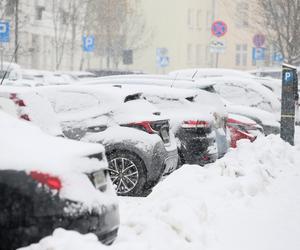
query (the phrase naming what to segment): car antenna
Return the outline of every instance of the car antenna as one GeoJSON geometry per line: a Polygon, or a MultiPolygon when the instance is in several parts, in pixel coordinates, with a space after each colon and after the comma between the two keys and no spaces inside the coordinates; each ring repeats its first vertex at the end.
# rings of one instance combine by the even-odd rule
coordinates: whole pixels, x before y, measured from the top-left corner
{"type": "Polygon", "coordinates": [[[173,87],[176,80],[177,80],[179,73],[177,71],[175,78],[173,80],[171,87],[173,87]]]}
{"type": "Polygon", "coordinates": [[[192,78],[194,81],[194,78],[198,72],[198,70],[196,70],[193,75],[192,78]]]}
{"type": "Polygon", "coordinates": [[[16,47],[13,55],[7,68],[3,76],[2,77],[0,85],[2,85],[5,78],[12,63],[13,59],[14,59],[19,47],[19,42],[16,47]]]}

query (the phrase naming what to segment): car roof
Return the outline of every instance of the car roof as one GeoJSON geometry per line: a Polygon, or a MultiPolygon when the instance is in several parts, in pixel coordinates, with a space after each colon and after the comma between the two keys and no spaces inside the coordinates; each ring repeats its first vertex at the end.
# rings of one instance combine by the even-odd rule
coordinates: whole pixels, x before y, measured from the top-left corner
{"type": "Polygon", "coordinates": [[[126,90],[110,86],[96,85],[59,85],[57,86],[46,86],[42,88],[36,88],[37,91],[42,93],[53,92],[70,92],[85,93],[89,93],[94,95],[96,94],[112,100],[118,100],[122,102],[124,102],[127,96],[141,94],[137,91],[128,89],[126,90]]]}
{"type": "Polygon", "coordinates": [[[118,75],[119,76],[114,76],[100,77],[82,82],[81,84],[118,84],[136,84],[158,86],[163,86],[183,88],[196,88],[196,89],[209,87],[214,84],[208,81],[207,82],[182,78],[177,78],[165,76],[157,75],[125,75],[125,77],[118,75]]]}

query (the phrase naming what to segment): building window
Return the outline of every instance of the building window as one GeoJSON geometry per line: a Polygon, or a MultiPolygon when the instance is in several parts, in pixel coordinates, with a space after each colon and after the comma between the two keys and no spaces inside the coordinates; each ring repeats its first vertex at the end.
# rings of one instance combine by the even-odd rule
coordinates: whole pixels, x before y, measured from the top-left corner
{"type": "Polygon", "coordinates": [[[201,46],[202,45],[198,44],[196,46],[196,54],[195,52],[196,56],[196,60],[195,60],[197,65],[200,65],[201,63],[201,46]]]}
{"type": "Polygon", "coordinates": [[[212,25],[212,12],[211,11],[207,11],[206,16],[206,25],[208,30],[210,30],[212,25]]]}
{"type": "Polygon", "coordinates": [[[199,10],[198,9],[196,18],[197,22],[197,28],[200,29],[201,29],[202,24],[201,20],[202,14],[201,10],[199,10]]]}
{"type": "Polygon", "coordinates": [[[187,20],[187,24],[191,29],[193,25],[193,20],[192,16],[193,14],[193,10],[192,9],[188,9],[187,20]]]}
{"type": "Polygon", "coordinates": [[[236,66],[247,66],[248,49],[248,48],[247,44],[237,44],[236,47],[236,66]]]}
{"type": "Polygon", "coordinates": [[[192,63],[192,52],[193,54],[192,49],[192,44],[188,44],[187,47],[187,63],[190,64],[192,63]]]}
{"type": "Polygon", "coordinates": [[[36,6],[35,9],[35,20],[42,20],[43,14],[44,10],[45,12],[45,7],[41,6],[36,6]]]}
{"type": "Polygon", "coordinates": [[[249,4],[246,2],[238,2],[236,6],[236,26],[240,28],[248,27],[249,25],[249,4]]]}

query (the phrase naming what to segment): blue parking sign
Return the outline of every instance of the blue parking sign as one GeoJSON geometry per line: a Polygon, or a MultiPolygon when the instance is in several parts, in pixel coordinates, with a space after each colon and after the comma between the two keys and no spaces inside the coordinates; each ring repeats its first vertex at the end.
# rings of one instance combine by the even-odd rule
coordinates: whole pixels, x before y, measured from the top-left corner
{"type": "Polygon", "coordinates": [[[90,52],[94,51],[95,47],[95,39],[94,35],[86,36],[85,34],[83,37],[83,50],[86,52],[90,52]]]}
{"type": "Polygon", "coordinates": [[[10,26],[8,21],[1,20],[0,23],[0,42],[3,43],[7,43],[9,42],[10,30],[10,26]]]}
{"type": "Polygon", "coordinates": [[[254,62],[257,61],[264,61],[265,59],[265,48],[253,48],[252,53],[252,59],[254,62]]]}

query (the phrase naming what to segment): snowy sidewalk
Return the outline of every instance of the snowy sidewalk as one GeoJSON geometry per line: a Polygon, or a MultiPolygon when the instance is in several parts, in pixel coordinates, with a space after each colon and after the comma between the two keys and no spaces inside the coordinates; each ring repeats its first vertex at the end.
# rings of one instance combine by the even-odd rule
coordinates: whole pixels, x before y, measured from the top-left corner
{"type": "MultiPolygon", "coordinates": [[[[120,198],[121,222],[119,237],[113,246],[107,247],[98,243],[94,235],[83,236],[75,232],[70,232],[60,229],[56,230],[53,235],[42,240],[39,244],[26,248],[26,250],[63,250],[67,249],[78,250],[84,249],[89,250],[103,249],[118,250],[199,250],[203,249],[212,250],[288,250],[300,249],[300,143],[294,148],[280,140],[278,136],[270,136],[266,138],[261,138],[253,143],[242,141],[237,150],[232,150],[222,159],[206,168],[186,165],[174,173],[156,187],[152,194],[146,198],[120,198]]],[[[299,130],[296,137],[300,139],[299,130]]]]}

